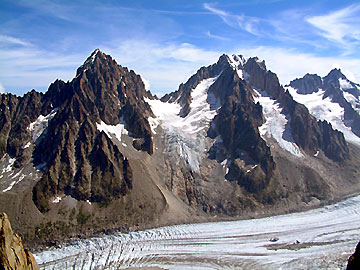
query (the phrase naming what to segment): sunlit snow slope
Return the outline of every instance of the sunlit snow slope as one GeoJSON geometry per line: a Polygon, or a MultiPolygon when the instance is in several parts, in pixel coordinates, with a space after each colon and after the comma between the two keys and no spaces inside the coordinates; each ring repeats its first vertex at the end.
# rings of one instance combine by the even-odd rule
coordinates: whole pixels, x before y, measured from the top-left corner
{"type": "Polygon", "coordinates": [[[291,133],[290,127],[288,124],[289,120],[289,116],[284,115],[281,110],[283,110],[281,106],[278,102],[267,95],[266,92],[258,90],[259,91],[254,90],[256,94],[254,97],[255,102],[259,102],[263,109],[263,114],[265,118],[265,122],[259,129],[260,134],[264,140],[271,137],[276,140],[280,147],[294,155],[300,157],[304,156],[303,155],[294,140],[291,133]]]}

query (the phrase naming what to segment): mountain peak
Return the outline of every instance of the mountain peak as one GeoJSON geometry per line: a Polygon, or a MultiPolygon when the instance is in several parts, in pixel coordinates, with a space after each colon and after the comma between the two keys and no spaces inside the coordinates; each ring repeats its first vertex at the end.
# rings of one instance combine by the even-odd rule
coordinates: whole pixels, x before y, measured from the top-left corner
{"type": "Polygon", "coordinates": [[[109,56],[104,53],[97,48],[97,49],[94,50],[89,57],[85,60],[84,64],[91,63],[91,64],[95,62],[97,58],[98,59],[104,59],[111,58],[111,56],[109,56]]]}
{"type": "Polygon", "coordinates": [[[230,55],[231,54],[227,55],[226,56],[227,61],[233,68],[237,69],[236,68],[244,69],[243,68],[247,60],[243,55],[238,55],[234,54],[230,55]]]}
{"type": "Polygon", "coordinates": [[[331,70],[328,74],[328,75],[323,78],[326,79],[333,79],[337,80],[341,78],[342,79],[346,79],[346,76],[342,73],[340,68],[335,68],[331,70]]]}
{"type": "Polygon", "coordinates": [[[93,68],[95,63],[99,61],[101,63],[113,61],[115,64],[115,62],[111,56],[104,53],[99,49],[97,47],[91,54],[78,69],[76,75],[77,76],[88,69],[92,69],[93,68]]]}

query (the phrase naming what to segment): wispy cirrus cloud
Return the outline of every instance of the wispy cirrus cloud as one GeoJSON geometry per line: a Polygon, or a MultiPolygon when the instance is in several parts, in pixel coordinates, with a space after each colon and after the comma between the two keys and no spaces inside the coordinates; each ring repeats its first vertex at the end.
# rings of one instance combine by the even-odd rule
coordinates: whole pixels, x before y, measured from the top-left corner
{"type": "Polygon", "coordinates": [[[258,26],[258,25],[261,20],[260,18],[253,17],[242,15],[235,15],[223,10],[217,8],[212,4],[208,3],[204,3],[203,7],[215,15],[219,16],[226,24],[232,27],[236,28],[241,29],[251,34],[255,35],[259,35],[258,26]]]}
{"type": "Polygon", "coordinates": [[[330,41],[337,43],[340,46],[344,46],[348,50],[347,53],[350,53],[360,45],[360,4],[354,4],[347,7],[330,13],[325,15],[315,16],[311,17],[306,20],[315,27],[320,30],[318,33],[330,41]]]}
{"type": "Polygon", "coordinates": [[[360,40],[360,4],[354,4],[344,8],[333,11],[324,15],[308,15],[314,13],[311,7],[301,8],[294,8],[280,11],[263,16],[253,17],[242,14],[234,14],[218,7],[214,4],[204,3],[203,8],[220,17],[226,25],[235,30],[240,29],[257,37],[263,39],[259,43],[276,43],[278,47],[286,48],[295,47],[308,46],[307,49],[311,48],[323,54],[325,49],[329,53],[340,53],[344,55],[356,54],[359,50],[360,40]]]}
{"type": "Polygon", "coordinates": [[[33,45],[29,42],[21,39],[6,35],[0,35],[0,46],[3,45],[19,45],[28,47],[33,45]]]}
{"type": "Polygon", "coordinates": [[[303,20],[309,10],[292,9],[279,12],[270,16],[260,17],[247,16],[242,14],[233,14],[217,7],[213,4],[206,3],[202,6],[211,13],[220,17],[226,25],[236,30],[242,30],[259,38],[263,38],[269,41],[281,43],[285,43],[289,42],[296,43],[307,44],[314,47],[319,47],[319,42],[314,41],[313,37],[309,38],[311,32],[314,32],[309,27],[309,25],[303,20]]]}
{"type": "Polygon", "coordinates": [[[216,35],[212,33],[209,31],[207,31],[206,34],[208,37],[219,40],[225,41],[229,41],[230,39],[230,38],[218,35],[216,35]]]}

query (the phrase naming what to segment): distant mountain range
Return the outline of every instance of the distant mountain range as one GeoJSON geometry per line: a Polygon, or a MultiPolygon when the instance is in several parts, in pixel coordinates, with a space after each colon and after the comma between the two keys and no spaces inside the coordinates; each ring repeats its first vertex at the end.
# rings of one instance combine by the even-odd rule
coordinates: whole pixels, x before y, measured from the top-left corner
{"type": "Polygon", "coordinates": [[[56,80],[44,94],[33,90],[21,97],[10,94],[2,94],[0,104],[0,212],[7,212],[15,230],[21,233],[26,243],[53,244],[65,239],[115,230],[129,230],[177,223],[269,215],[304,209],[353,194],[360,190],[360,85],[350,81],[336,68],[324,77],[308,74],[283,87],[275,74],[267,69],[264,62],[255,57],[247,59],[239,55],[222,55],[215,64],[200,69],[174,92],[167,94],[160,99],[146,91],[140,75],[117,64],[111,57],[96,49],[77,71],[75,78],[67,82],[56,80]]]}

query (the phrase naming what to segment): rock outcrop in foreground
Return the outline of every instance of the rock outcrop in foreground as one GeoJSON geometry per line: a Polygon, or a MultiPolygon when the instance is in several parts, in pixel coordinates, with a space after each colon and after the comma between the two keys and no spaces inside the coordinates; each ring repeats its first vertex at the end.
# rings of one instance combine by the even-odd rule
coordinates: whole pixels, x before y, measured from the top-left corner
{"type": "Polygon", "coordinates": [[[346,269],[349,270],[355,270],[360,269],[360,242],[359,242],[354,253],[349,257],[348,264],[346,269]]]}
{"type": "Polygon", "coordinates": [[[33,256],[30,252],[23,248],[22,239],[12,231],[11,224],[5,212],[0,215],[0,269],[9,270],[35,270],[40,269],[36,262],[33,256]]]}

